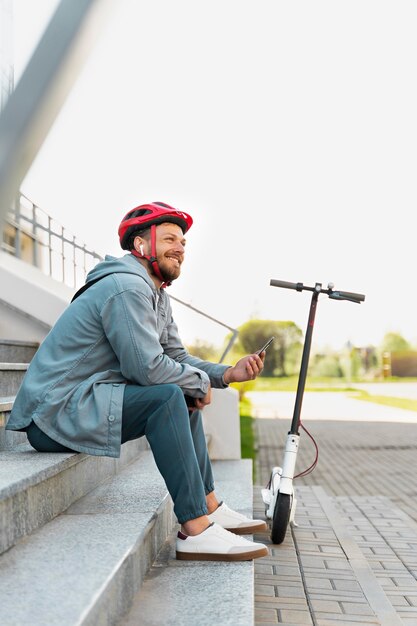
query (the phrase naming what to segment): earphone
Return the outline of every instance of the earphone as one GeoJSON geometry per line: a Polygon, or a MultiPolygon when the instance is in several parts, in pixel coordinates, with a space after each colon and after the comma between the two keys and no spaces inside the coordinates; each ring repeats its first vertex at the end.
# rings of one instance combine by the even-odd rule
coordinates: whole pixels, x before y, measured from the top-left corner
{"type": "Polygon", "coordinates": [[[140,249],[140,253],[143,257],[144,255],[144,251],[143,244],[140,244],[139,249],[140,249]]]}

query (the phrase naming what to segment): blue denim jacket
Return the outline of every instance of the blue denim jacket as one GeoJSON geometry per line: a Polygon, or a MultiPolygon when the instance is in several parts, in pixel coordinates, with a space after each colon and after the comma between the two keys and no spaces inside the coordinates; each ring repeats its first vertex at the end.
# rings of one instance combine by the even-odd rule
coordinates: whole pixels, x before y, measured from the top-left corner
{"type": "Polygon", "coordinates": [[[17,396],[6,428],[10,430],[25,430],[32,420],[51,438],[69,448],[90,454],[116,457],[120,456],[121,424],[124,389],[126,382],[145,386],[166,383],[176,383],[187,395],[201,398],[207,391],[210,382],[213,387],[226,387],[221,377],[228,366],[210,363],[189,355],[182,344],[173,318],[169,297],[165,289],[158,290],[144,268],[131,254],[120,258],[107,257],[88,274],[87,281],[99,280],[69,305],[40,346],[29,367],[17,396]]]}

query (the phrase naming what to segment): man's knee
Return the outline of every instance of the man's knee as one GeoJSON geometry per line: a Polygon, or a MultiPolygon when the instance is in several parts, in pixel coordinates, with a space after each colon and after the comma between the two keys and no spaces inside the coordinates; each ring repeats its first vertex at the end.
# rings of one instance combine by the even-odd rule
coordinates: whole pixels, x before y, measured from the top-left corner
{"type": "Polygon", "coordinates": [[[176,403],[185,404],[184,394],[179,386],[175,384],[163,384],[158,386],[158,398],[162,404],[169,403],[176,403]]]}

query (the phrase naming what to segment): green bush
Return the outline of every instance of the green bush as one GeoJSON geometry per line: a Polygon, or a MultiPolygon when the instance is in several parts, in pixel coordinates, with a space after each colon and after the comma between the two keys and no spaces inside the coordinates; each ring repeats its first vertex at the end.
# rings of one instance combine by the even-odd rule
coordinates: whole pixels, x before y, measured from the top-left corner
{"type": "Polygon", "coordinates": [[[312,366],[311,376],[315,376],[320,377],[339,378],[343,377],[343,371],[338,357],[334,355],[326,355],[316,359],[312,366]]]}

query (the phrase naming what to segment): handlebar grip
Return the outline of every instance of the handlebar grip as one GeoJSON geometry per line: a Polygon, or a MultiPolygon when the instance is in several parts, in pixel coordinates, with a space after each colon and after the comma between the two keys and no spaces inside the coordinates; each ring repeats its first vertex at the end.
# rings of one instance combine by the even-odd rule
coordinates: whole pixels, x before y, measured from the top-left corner
{"type": "Polygon", "coordinates": [[[270,282],[270,286],[280,287],[289,289],[293,289],[299,291],[301,291],[303,287],[303,283],[294,283],[275,279],[271,279],[270,282]]]}
{"type": "Polygon", "coordinates": [[[332,293],[336,294],[335,299],[337,298],[350,300],[358,302],[363,302],[365,299],[365,295],[363,294],[356,293],[352,292],[340,291],[338,290],[332,293]]]}

